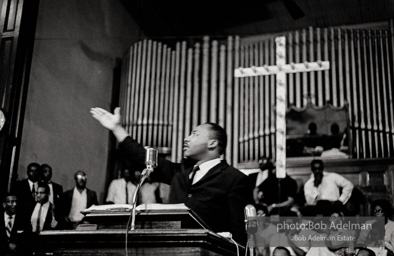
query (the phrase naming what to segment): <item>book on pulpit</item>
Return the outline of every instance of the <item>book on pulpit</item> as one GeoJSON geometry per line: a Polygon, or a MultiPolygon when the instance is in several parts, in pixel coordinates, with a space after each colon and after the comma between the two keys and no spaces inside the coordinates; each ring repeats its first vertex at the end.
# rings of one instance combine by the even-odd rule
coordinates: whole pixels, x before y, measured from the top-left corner
{"type": "MultiPolygon", "coordinates": [[[[90,207],[80,212],[85,215],[92,213],[113,213],[128,212],[132,211],[133,207],[132,205],[128,204],[109,204],[105,205],[93,205],[90,207]]],[[[178,204],[163,204],[153,203],[151,204],[142,204],[137,206],[136,209],[137,212],[146,211],[186,211],[190,209],[182,203],[178,204]]]]}
{"type": "MultiPolygon", "coordinates": [[[[175,229],[192,228],[197,228],[210,229],[199,216],[184,204],[158,204],[141,204],[136,207],[136,224],[138,228],[152,229],[153,228],[171,228],[175,229]]],[[[125,228],[133,209],[132,205],[124,204],[111,204],[107,205],[94,205],[80,212],[85,215],[84,221],[85,223],[98,224],[97,229],[120,228],[125,228]]]]}

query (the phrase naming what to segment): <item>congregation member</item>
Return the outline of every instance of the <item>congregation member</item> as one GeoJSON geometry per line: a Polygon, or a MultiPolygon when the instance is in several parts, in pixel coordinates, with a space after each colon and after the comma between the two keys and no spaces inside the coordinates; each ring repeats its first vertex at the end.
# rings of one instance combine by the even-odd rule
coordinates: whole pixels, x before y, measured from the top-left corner
{"type": "Polygon", "coordinates": [[[258,188],[261,183],[268,177],[269,170],[273,168],[271,168],[272,163],[269,158],[263,157],[261,157],[258,161],[259,167],[259,171],[248,175],[250,183],[250,185],[249,185],[252,190],[252,194],[253,200],[255,204],[259,204],[260,203],[258,197],[258,188]]]}
{"type": "Polygon", "coordinates": [[[288,212],[293,205],[297,194],[297,182],[286,174],[285,178],[277,178],[276,173],[276,168],[271,159],[265,159],[262,161],[266,164],[261,167],[268,170],[268,177],[258,186],[257,191],[257,203],[260,203],[266,206],[270,215],[278,214],[281,212],[288,212]]]}
{"type": "MultiPolygon", "coordinates": [[[[140,205],[141,204],[163,203],[162,202],[160,194],[160,188],[161,184],[159,182],[155,181],[150,177],[148,177],[143,183],[140,188],[139,201],[140,205]]],[[[141,178],[141,171],[136,171],[135,174],[137,182],[139,183],[141,178]]]]}
{"type": "Polygon", "coordinates": [[[394,255],[394,222],[392,219],[391,220],[393,211],[392,210],[392,206],[388,200],[383,199],[379,199],[372,202],[372,216],[379,217],[383,217],[385,222],[385,224],[384,229],[385,227],[384,236],[384,247],[390,255],[394,255]]]}
{"type": "Polygon", "coordinates": [[[35,203],[35,192],[37,188],[39,177],[39,172],[40,166],[38,163],[32,162],[27,167],[27,178],[18,182],[16,186],[17,197],[20,205],[27,206],[32,204],[35,203]]]}
{"type": "Polygon", "coordinates": [[[111,181],[108,191],[106,201],[107,204],[132,204],[134,193],[136,190],[136,182],[134,178],[136,176],[128,169],[122,169],[121,174],[121,178],[115,179],[111,181]]]}
{"type": "MultiPolygon", "coordinates": [[[[224,161],[220,157],[224,152],[227,145],[227,136],[225,130],[217,124],[211,123],[198,125],[184,141],[183,151],[185,159],[180,163],[175,163],[159,156],[157,169],[151,173],[165,183],[171,184],[170,203],[183,203],[201,217],[213,232],[231,232],[235,241],[244,245],[246,244],[246,236],[244,220],[244,208],[250,201],[250,190],[247,176],[224,161]]],[[[126,154],[137,169],[144,169],[145,151],[144,147],[131,138],[121,124],[120,108],[116,108],[113,114],[101,108],[92,108],[91,113],[94,118],[99,121],[102,126],[112,131],[119,142],[119,149],[126,154]]]]}
{"type": "Polygon", "coordinates": [[[30,211],[30,219],[32,227],[32,232],[39,234],[43,230],[47,230],[60,229],[61,227],[60,223],[61,219],[61,214],[57,208],[56,211],[53,205],[49,201],[49,196],[50,190],[48,184],[44,183],[39,183],[35,192],[36,196],[36,203],[31,207],[30,211]]]}
{"type": "Polygon", "coordinates": [[[323,161],[319,159],[311,160],[311,166],[312,174],[310,179],[305,183],[304,188],[304,192],[306,204],[312,206],[316,205],[319,201],[328,202],[332,203],[338,201],[342,204],[345,205],[349,199],[352,193],[353,187],[354,187],[352,183],[341,175],[336,173],[324,171],[324,166],[323,161]]]}
{"type": "Polygon", "coordinates": [[[68,228],[76,228],[77,224],[81,222],[84,216],[81,211],[86,209],[93,205],[98,205],[97,195],[95,191],[91,190],[86,187],[87,183],[87,176],[85,172],[81,170],[79,170],[74,174],[75,186],[73,189],[65,191],[62,198],[63,205],[64,203],[63,210],[64,215],[66,218],[66,224],[68,228]]]}
{"type": "Polygon", "coordinates": [[[40,167],[39,172],[40,182],[42,182],[48,184],[49,188],[50,188],[49,201],[53,206],[54,208],[62,206],[61,205],[61,197],[63,193],[63,189],[62,185],[59,184],[52,181],[52,168],[50,165],[46,164],[42,164],[40,167]]]}
{"type": "Polygon", "coordinates": [[[5,197],[3,201],[3,212],[2,217],[0,224],[1,235],[0,236],[0,252],[4,255],[29,255],[29,245],[28,243],[32,228],[28,219],[22,210],[18,206],[18,201],[16,195],[12,193],[8,193],[5,197]]]}

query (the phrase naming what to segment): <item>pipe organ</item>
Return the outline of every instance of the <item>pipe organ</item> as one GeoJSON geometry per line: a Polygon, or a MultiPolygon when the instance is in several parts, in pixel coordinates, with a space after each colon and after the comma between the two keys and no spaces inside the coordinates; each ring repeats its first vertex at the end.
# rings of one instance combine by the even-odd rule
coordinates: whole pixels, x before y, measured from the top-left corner
{"type": "MultiPolygon", "coordinates": [[[[260,76],[240,78],[234,78],[234,69],[240,67],[275,65],[275,36],[267,36],[260,40],[248,41],[235,36],[223,41],[212,40],[206,37],[193,45],[189,45],[185,42],[180,42],[173,48],[159,42],[144,40],[131,46],[125,54],[123,61],[120,100],[124,125],[129,133],[143,145],[161,148],[171,148],[171,159],[178,162],[182,157],[183,139],[188,136],[194,127],[205,122],[215,122],[224,127],[228,134],[228,145],[224,158],[236,167],[238,163],[255,161],[263,155],[275,158],[275,76],[260,76]]],[[[394,144],[393,67],[394,53],[393,30],[370,30],[335,28],[310,28],[302,30],[285,33],[287,58],[286,63],[300,63],[309,61],[328,60],[330,64],[330,70],[304,73],[287,74],[287,104],[302,108],[306,105],[309,98],[315,106],[322,106],[328,103],[339,108],[347,103],[349,110],[349,132],[352,150],[351,158],[359,159],[385,158],[394,156],[394,144]]]]}

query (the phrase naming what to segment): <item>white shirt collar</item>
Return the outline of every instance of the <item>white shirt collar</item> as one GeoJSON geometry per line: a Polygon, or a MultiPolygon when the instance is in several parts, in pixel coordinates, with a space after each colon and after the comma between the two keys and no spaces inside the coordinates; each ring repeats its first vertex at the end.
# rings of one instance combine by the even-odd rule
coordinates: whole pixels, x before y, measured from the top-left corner
{"type": "Polygon", "coordinates": [[[82,192],[79,192],[78,188],[76,187],[74,187],[74,192],[78,192],[78,194],[80,194],[87,193],[85,192],[87,191],[85,187],[82,192]]]}
{"type": "Polygon", "coordinates": [[[215,158],[217,159],[213,159],[203,163],[199,165],[200,170],[203,172],[207,172],[212,168],[217,165],[221,162],[221,159],[219,158],[215,158]]]}
{"type": "Polygon", "coordinates": [[[33,182],[29,179],[27,179],[30,187],[30,190],[32,190],[34,185],[35,188],[35,190],[37,186],[35,186],[35,185],[39,184],[37,182],[33,182]]]}
{"type": "MultiPolygon", "coordinates": [[[[193,178],[192,184],[194,184],[197,182],[208,173],[210,169],[211,169],[217,165],[221,162],[221,160],[220,158],[216,158],[203,163],[199,165],[199,172],[198,170],[195,174],[194,180],[193,178]]],[[[192,171],[189,176],[189,178],[191,178],[193,174],[192,171]]]]}

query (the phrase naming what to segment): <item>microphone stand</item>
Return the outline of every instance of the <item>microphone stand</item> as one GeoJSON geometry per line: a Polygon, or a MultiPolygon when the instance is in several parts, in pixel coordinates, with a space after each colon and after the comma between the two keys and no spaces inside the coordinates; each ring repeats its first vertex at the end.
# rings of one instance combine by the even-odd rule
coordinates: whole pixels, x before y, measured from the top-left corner
{"type": "Polygon", "coordinates": [[[148,165],[146,169],[143,170],[142,175],[142,176],[139,183],[133,196],[132,209],[132,220],[130,230],[135,230],[135,223],[136,209],[137,197],[139,193],[139,191],[142,185],[146,178],[150,177],[149,176],[153,171],[153,169],[151,165],[148,165]]]}

